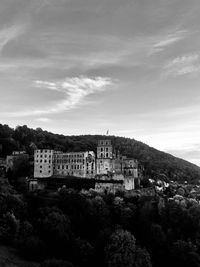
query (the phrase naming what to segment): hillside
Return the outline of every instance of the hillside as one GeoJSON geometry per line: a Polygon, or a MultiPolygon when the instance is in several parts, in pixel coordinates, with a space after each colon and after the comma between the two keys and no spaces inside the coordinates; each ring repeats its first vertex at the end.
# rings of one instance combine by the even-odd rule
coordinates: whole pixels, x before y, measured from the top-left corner
{"type": "Polygon", "coordinates": [[[28,261],[27,261],[23,259],[18,255],[18,251],[14,248],[13,248],[6,246],[0,245],[0,266],[9,267],[39,267],[39,265],[40,264],[28,261]]]}
{"type": "MultiPolygon", "coordinates": [[[[77,151],[92,150],[96,151],[97,140],[105,137],[106,136],[93,135],[65,136],[51,133],[38,128],[36,130],[28,128],[27,126],[19,126],[15,129],[10,128],[9,126],[0,124],[0,157],[4,157],[9,154],[14,150],[25,150],[31,155],[33,152],[34,148],[48,148],[65,151],[77,151]]],[[[109,136],[117,150],[119,150],[124,155],[138,159],[145,167],[146,176],[155,177],[162,177],[166,176],[170,179],[181,181],[197,182],[200,178],[200,168],[197,166],[184,160],[177,158],[171,155],[157,150],[141,142],[129,138],[109,136]]]]}

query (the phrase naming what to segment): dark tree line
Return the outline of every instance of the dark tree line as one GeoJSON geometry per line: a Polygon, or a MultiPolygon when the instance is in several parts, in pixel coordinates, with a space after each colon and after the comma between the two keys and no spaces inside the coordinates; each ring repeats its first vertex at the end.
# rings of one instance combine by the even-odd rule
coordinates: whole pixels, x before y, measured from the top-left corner
{"type": "Polygon", "coordinates": [[[120,192],[115,194],[99,194],[91,190],[80,192],[70,189],[62,189],[56,193],[48,193],[44,191],[29,193],[20,196],[8,183],[1,183],[0,190],[0,243],[16,247],[24,258],[40,262],[42,267],[65,266],[76,267],[88,266],[125,267],[177,267],[200,266],[200,206],[195,203],[189,202],[186,206],[182,206],[161,196],[144,196],[140,194],[128,194],[120,192]]]}

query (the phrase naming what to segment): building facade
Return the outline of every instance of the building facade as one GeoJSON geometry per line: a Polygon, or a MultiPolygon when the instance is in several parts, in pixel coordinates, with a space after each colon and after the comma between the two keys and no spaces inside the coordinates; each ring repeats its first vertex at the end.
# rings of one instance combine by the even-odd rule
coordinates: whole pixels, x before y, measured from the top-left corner
{"type": "Polygon", "coordinates": [[[123,162],[123,170],[124,176],[129,177],[139,178],[138,177],[138,160],[130,158],[128,158],[124,157],[123,162]]]}
{"type": "Polygon", "coordinates": [[[57,151],[45,149],[35,150],[34,157],[34,177],[39,178],[47,178],[53,176],[53,175],[58,176],[72,176],[90,178],[94,177],[96,173],[96,167],[95,162],[96,164],[95,156],[94,152],[90,151],[86,152],[76,152],[64,153],[60,151],[57,151]]]}
{"type": "Polygon", "coordinates": [[[95,173],[96,167],[96,160],[95,155],[93,151],[89,151],[87,152],[72,152],[68,153],[56,152],[54,153],[53,170],[54,175],[74,176],[79,177],[92,178],[95,176],[96,172],[95,173]]]}
{"type": "Polygon", "coordinates": [[[39,149],[34,151],[34,177],[40,178],[51,177],[53,174],[53,158],[54,152],[53,150],[45,149],[39,149]]]}
{"type": "Polygon", "coordinates": [[[115,156],[115,152],[114,154],[113,147],[111,141],[112,140],[100,140],[98,141],[97,152],[97,167],[96,174],[98,175],[113,174],[115,170],[114,162],[115,156]]]}
{"type": "Polygon", "coordinates": [[[137,160],[132,158],[128,158],[117,153],[116,152],[110,140],[109,139],[99,140],[98,142],[96,154],[92,151],[80,152],[71,152],[63,153],[65,152],[43,149],[35,150],[34,157],[34,178],[46,178],[50,177],[59,178],[63,178],[68,176],[80,178],[88,178],[95,179],[99,190],[101,186],[105,189],[109,185],[113,184],[113,188],[116,188],[118,186],[123,187],[127,190],[133,190],[135,187],[135,180],[139,178],[139,164],[137,160]],[[120,182],[123,181],[123,184],[120,182]]]}

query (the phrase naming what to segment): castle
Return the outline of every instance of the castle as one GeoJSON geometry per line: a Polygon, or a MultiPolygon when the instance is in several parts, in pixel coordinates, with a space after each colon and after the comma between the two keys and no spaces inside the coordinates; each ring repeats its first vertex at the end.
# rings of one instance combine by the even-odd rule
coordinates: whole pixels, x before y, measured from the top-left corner
{"type": "Polygon", "coordinates": [[[40,181],[44,178],[61,178],[73,177],[91,179],[95,179],[95,188],[99,190],[105,188],[110,188],[114,186],[116,188],[117,184],[126,189],[131,190],[135,188],[135,180],[139,181],[139,180],[142,175],[142,168],[136,159],[126,157],[115,151],[110,139],[103,139],[98,141],[97,149],[96,154],[92,151],[80,152],[65,152],[51,150],[47,149],[43,149],[35,150],[34,155],[34,178],[39,179],[40,181]]]}

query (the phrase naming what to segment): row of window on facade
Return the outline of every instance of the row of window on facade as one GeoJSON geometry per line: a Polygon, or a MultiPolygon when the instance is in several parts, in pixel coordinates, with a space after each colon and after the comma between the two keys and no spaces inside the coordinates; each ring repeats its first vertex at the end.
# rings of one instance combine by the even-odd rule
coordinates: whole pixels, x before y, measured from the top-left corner
{"type": "MultiPolygon", "coordinates": [[[[68,172],[70,171],[62,171],[60,172],[59,173],[59,174],[64,175],[73,175],[78,173],[76,172],[75,174],[74,171],[68,172]]],[[[93,171],[89,172],[90,171],[86,171],[86,174],[93,174],[93,171]]]]}
{"type": "Polygon", "coordinates": [[[84,166],[80,165],[59,165],[53,168],[56,169],[79,169],[77,170],[81,169],[84,169],[84,166]]]}
{"type": "MultiPolygon", "coordinates": [[[[48,155],[50,159],[52,157],[52,155],[49,155],[45,154],[44,156],[46,159],[48,155]]],[[[38,157],[43,158],[43,154],[39,154],[41,155],[37,155],[37,158],[40,158],[38,157]]]]}
{"type": "Polygon", "coordinates": [[[101,147],[101,152],[105,151],[108,152],[109,152],[109,148],[107,147],[105,148],[101,147]]]}
{"type": "Polygon", "coordinates": [[[58,161],[58,159],[53,162],[55,163],[84,163],[84,159],[59,159],[58,161]]]}
{"type": "MultiPolygon", "coordinates": [[[[109,157],[109,153],[106,153],[105,157],[108,158],[109,157]]],[[[101,154],[101,158],[104,158],[104,154],[102,152],[101,154]]]]}
{"type": "Polygon", "coordinates": [[[74,158],[72,157],[76,158],[80,158],[84,157],[84,154],[75,154],[71,153],[73,154],[69,153],[71,154],[62,154],[54,155],[55,158],[61,158],[59,157],[66,158],[74,158]]]}
{"type": "Polygon", "coordinates": [[[41,162],[47,163],[51,163],[51,160],[46,160],[46,158],[43,162],[43,160],[36,160],[36,163],[40,163],[38,162],[43,163],[41,162]]]}

